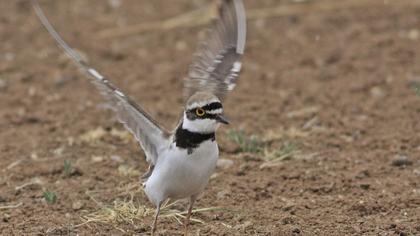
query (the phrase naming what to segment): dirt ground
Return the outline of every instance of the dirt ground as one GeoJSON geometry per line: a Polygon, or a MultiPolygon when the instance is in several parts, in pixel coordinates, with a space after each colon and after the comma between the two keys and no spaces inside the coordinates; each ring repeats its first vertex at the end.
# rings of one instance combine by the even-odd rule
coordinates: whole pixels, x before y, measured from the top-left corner
{"type": "MultiPolygon", "coordinates": [[[[244,0],[248,13],[261,8],[260,15],[251,13],[248,23],[248,38],[243,70],[238,85],[225,104],[225,111],[232,121],[231,125],[220,129],[217,136],[223,160],[202,197],[196,204],[196,208],[221,207],[216,211],[204,211],[193,215],[205,223],[193,223],[191,235],[420,235],[420,94],[417,90],[420,86],[420,3],[416,0],[388,1],[363,0],[353,1],[314,0],[308,3],[299,3],[288,0],[244,0]],[[256,153],[241,151],[238,145],[227,137],[228,132],[241,129],[248,135],[256,135],[263,141],[265,151],[256,153]],[[267,162],[267,156],[290,145],[294,145],[293,154],[274,164],[267,162]],[[271,14],[267,9],[284,9],[271,14]]],[[[88,217],[117,202],[131,201],[152,208],[140,186],[138,178],[147,168],[143,153],[109,110],[104,109],[104,101],[97,91],[59,49],[37,20],[27,1],[2,1],[0,5],[0,235],[149,235],[152,216],[106,222],[85,222],[88,217]],[[44,196],[45,191],[55,192],[57,201],[49,205],[44,196]]],[[[183,26],[172,29],[153,29],[132,35],[104,38],[97,36],[104,30],[163,20],[198,9],[209,2],[204,0],[148,1],[89,0],[59,1],[40,1],[51,21],[67,41],[119,87],[141,104],[168,128],[173,128],[182,108],[182,81],[204,27],[183,26]]],[[[166,217],[159,220],[159,235],[182,235],[182,227],[174,218],[166,217]]]]}

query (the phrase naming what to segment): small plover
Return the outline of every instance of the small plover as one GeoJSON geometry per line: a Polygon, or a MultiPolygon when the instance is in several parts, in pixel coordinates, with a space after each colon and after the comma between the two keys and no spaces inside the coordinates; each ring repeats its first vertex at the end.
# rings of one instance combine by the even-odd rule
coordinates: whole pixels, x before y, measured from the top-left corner
{"type": "Polygon", "coordinates": [[[144,187],[145,192],[150,201],[157,207],[152,227],[151,234],[155,235],[157,220],[162,203],[166,200],[189,199],[188,211],[184,224],[184,234],[188,235],[188,227],[193,205],[197,197],[204,189],[214,171],[219,154],[219,150],[215,137],[215,133],[220,123],[225,124],[229,123],[223,114],[222,102],[228,92],[234,88],[241,68],[241,58],[244,51],[246,39],[246,17],[242,0],[222,0],[218,6],[218,16],[214,19],[205,39],[201,43],[190,67],[184,83],[184,95],[186,101],[182,117],[173,132],[169,132],[154,120],[145,110],[117,88],[105,77],[83,60],[60,36],[47,19],[36,0],[32,0],[33,6],[38,17],[46,29],[70,58],[89,76],[94,84],[101,92],[115,111],[119,120],[135,137],[144,151],[149,167],[147,173],[143,175],[144,187]]]}

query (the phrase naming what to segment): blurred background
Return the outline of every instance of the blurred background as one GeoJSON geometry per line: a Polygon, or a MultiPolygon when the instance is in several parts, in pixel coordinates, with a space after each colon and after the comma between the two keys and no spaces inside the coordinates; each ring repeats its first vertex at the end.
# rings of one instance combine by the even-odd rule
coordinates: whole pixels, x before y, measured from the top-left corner
{"type": "MultiPolygon", "coordinates": [[[[194,215],[197,222],[192,225],[193,235],[420,235],[420,126],[419,122],[420,70],[420,2],[416,0],[342,0],[243,0],[247,11],[248,35],[243,68],[237,87],[228,97],[225,109],[233,124],[219,130],[218,137],[221,155],[217,170],[197,205],[201,212],[194,215]]],[[[27,0],[3,1],[0,6],[0,232],[5,235],[90,235],[95,233],[103,235],[148,235],[153,213],[137,179],[147,168],[143,154],[136,142],[117,121],[96,89],[62,52],[40,24],[27,0]]],[[[192,55],[210,22],[214,2],[209,0],[140,1],[128,0],[85,0],[63,1],[41,0],[40,4],[53,24],[66,41],[102,73],[170,129],[174,128],[183,105],[182,87],[192,55]]],[[[175,215],[168,211],[160,221],[160,234],[177,236],[182,231],[175,215]]],[[[171,209],[176,212],[182,211],[184,205],[177,203],[171,209]]]]}

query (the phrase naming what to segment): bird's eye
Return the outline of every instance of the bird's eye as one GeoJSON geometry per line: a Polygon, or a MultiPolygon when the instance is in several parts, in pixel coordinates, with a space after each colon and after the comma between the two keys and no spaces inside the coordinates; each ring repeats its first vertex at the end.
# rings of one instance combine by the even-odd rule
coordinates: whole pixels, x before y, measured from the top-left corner
{"type": "Polygon", "coordinates": [[[196,112],[196,115],[200,117],[204,115],[205,114],[205,110],[201,108],[197,108],[195,112],[196,112]]]}

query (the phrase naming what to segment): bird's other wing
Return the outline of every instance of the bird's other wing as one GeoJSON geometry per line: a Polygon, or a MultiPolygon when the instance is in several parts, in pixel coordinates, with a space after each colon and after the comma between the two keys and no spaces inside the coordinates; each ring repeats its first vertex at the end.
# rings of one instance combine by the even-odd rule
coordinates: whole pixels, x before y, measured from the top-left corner
{"type": "Polygon", "coordinates": [[[36,0],[32,0],[33,7],[42,24],[65,52],[80,68],[92,78],[91,80],[110,104],[113,110],[115,111],[120,122],[124,124],[125,128],[132,133],[140,144],[145,153],[147,161],[154,166],[156,163],[159,152],[163,149],[169,138],[169,133],[163,128],[141,107],[130,98],[124,94],[102,75],[83,60],[80,55],[73,50],[60,36],[50,23],[36,0]]]}
{"type": "Polygon", "coordinates": [[[189,69],[188,75],[184,83],[184,91],[186,99],[196,92],[201,91],[208,91],[223,99],[227,93],[234,88],[241,68],[241,64],[240,60],[245,48],[246,36],[246,19],[245,12],[242,0],[223,0],[218,10],[219,17],[212,22],[212,26],[207,33],[206,37],[200,45],[194,57],[189,69]]]}

